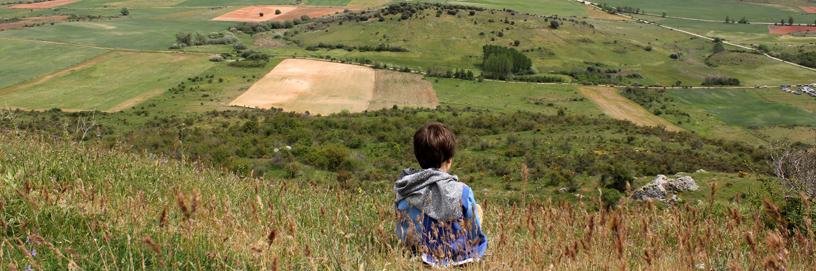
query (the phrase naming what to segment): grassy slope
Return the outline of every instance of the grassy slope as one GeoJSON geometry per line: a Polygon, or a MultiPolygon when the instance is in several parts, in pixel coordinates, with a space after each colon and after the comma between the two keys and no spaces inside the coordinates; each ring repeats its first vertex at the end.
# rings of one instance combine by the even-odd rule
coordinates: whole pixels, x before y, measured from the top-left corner
{"type": "MultiPolygon", "coordinates": [[[[518,49],[545,48],[544,50],[527,53],[533,60],[535,67],[542,73],[585,69],[587,62],[597,62],[628,72],[638,72],[646,78],[631,80],[646,85],[655,84],[670,85],[680,81],[687,85],[699,85],[706,76],[719,75],[738,77],[747,85],[778,84],[789,82],[805,82],[811,79],[816,73],[789,66],[766,59],[759,59],[755,65],[736,65],[709,67],[703,63],[711,52],[712,44],[701,39],[691,39],[686,35],[670,31],[651,25],[638,24],[633,22],[588,21],[594,28],[562,21],[562,27],[557,30],[548,29],[548,24],[541,19],[519,15],[513,16],[499,12],[493,14],[482,12],[473,17],[461,14],[459,18],[447,15],[438,18],[429,10],[422,19],[399,21],[392,17],[384,22],[348,22],[341,25],[332,25],[325,31],[316,31],[299,34],[295,37],[307,45],[321,43],[355,45],[375,45],[382,43],[401,46],[410,49],[408,53],[365,53],[340,50],[305,52],[310,55],[328,55],[336,57],[363,57],[387,63],[408,66],[420,69],[433,68],[446,69],[459,68],[478,69],[481,59],[481,46],[488,44],[506,45],[515,40],[522,42],[518,49]],[[680,53],[684,56],[678,61],[668,58],[672,53],[680,53]],[[499,21],[508,18],[517,23],[512,26],[499,21]],[[490,31],[504,31],[504,37],[498,37],[490,31]],[[651,52],[643,50],[648,47],[654,48],[651,52]]],[[[280,53],[300,54],[304,52],[290,48],[274,50],[280,53]]]]}
{"type": "Polygon", "coordinates": [[[105,50],[88,48],[79,48],[71,46],[51,44],[46,44],[7,39],[0,39],[0,49],[3,53],[0,56],[0,91],[2,94],[2,89],[25,81],[31,80],[43,75],[60,70],[79,63],[105,52],[105,50]]]}
{"type": "MultiPolygon", "coordinates": [[[[16,137],[9,133],[0,133],[0,201],[0,216],[4,230],[0,236],[0,256],[5,267],[21,269],[29,265],[36,269],[128,269],[133,268],[153,270],[180,269],[366,269],[416,270],[422,265],[401,249],[393,233],[392,195],[388,186],[365,191],[310,184],[307,180],[278,180],[244,179],[196,165],[82,145],[16,137]],[[38,251],[31,258],[23,255],[23,249],[38,251]]],[[[745,268],[762,264],[761,260],[779,251],[760,242],[753,254],[744,237],[745,231],[762,240],[775,233],[751,218],[761,209],[751,207],[762,194],[736,194],[731,190],[741,186],[727,183],[751,182],[750,177],[743,180],[729,175],[702,173],[694,176],[709,176],[719,187],[725,201],[709,204],[706,195],[708,183],[702,183],[703,190],[688,199],[702,199],[674,209],[634,204],[609,212],[593,211],[594,198],[578,205],[543,202],[510,206],[491,201],[480,201],[485,209],[484,229],[490,239],[489,256],[481,262],[467,266],[466,270],[523,269],[553,268],[576,270],[616,269],[623,265],[633,269],[653,268],[666,269],[703,264],[714,269],[736,265],[745,268]],[[728,195],[740,195],[742,206],[727,199],[728,195]],[[686,242],[697,244],[692,253],[683,249],[686,242]],[[645,251],[661,253],[644,259],[645,251]],[[577,247],[578,252],[568,252],[570,247],[577,247]],[[729,216],[732,209],[739,215],[729,216]]],[[[785,240],[787,252],[782,254],[789,269],[799,269],[811,265],[813,259],[804,253],[803,244],[791,237],[785,240]]],[[[484,199],[485,191],[476,187],[477,199],[484,199]]]]}
{"type": "Polygon", "coordinates": [[[448,79],[435,79],[431,78],[441,105],[457,108],[469,107],[479,109],[487,109],[497,112],[511,112],[520,111],[543,112],[555,115],[560,107],[573,114],[598,115],[602,112],[591,102],[582,97],[576,90],[574,86],[556,85],[547,85],[523,83],[507,83],[491,81],[478,82],[448,79]]]}
{"type": "Polygon", "coordinates": [[[512,1],[490,0],[462,0],[458,1],[442,0],[436,0],[431,2],[437,2],[451,4],[459,4],[477,6],[487,8],[502,9],[507,8],[522,12],[530,13],[538,15],[581,16],[586,16],[587,12],[585,6],[575,1],[549,0],[522,0],[512,1]]]}
{"type": "MultiPolygon", "coordinates": [[[[668,92],[688,107],[703,109],[728,124],[743,127],[784,126],[816,126],[816,113],[783,103],[770,101],[762,97],[764,92],[778,92],[778,95],[793,95],[782,93],[776,90],[710,89],[712,90],[679,90],[668,92]]],[[[802,99],[813,102],[812,98],[801,96],[795,96],[802,99]]]]}
{"type": "Polygon", "coordinates": [[[795,5],[780,5],[757,3],[745,1],[733,0],[688,0],[684,1],[662,0],[602,0],[596,2],[609,4],[613,6],[628,6],[642,9],[651,14],[660,14],[664,12],[671,16],[716,20],[724,20],[726,15],[734,19],[745,17],[750,21],[773,22],[777,22],[781,19],[786,19],[791,16],[800,21],[804,21],[812,23],[813,17],[805,14],[795,5]]]}
{"type": "Polygon", "coordinates": [[[1,96],[11,106],[33,109],[48,109],[56,107],[77,110],[113,110],[116,106],[133,99],[146,98],[162,93],[168,88],[177,83],[179,79],[198,74],[212,65],[201,55],[180,55],[149,53],[112,53],[99,63],[92,66],[75,71],[65,76],[52,79],[42,84],[1,96]]]}

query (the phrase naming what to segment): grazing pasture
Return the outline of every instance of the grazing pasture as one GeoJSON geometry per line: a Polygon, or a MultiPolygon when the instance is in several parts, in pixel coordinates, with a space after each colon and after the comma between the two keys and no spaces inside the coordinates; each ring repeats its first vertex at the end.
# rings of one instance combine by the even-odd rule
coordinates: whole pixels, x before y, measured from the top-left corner
{"type": "Polygon", "coordinates": [[[450,79],[439,79],[433,78],[434,89],[436,90],[441,106],[459,109],[465,109],[469,108],[497,112],[510,113],[520,111],[524,111],[554,115],[558,114],[559,110],[567,114],[590,115],[596,116],[602,114],[597,106],[577,92],[575,86],[567,85],[523,83],[507,83],[496,81],[488,81],[480,82],[450,79]]]}
{"type": "Polygon", "coordinates": [[[117,111],[126,109],[150,98],[164,93],[166,89],[177,83],[179,79],[198,74],[212,65],[205,57],[194,55],[151,53],[112,52],[92,60],[93,64],[83,66],[29,86],[1,95],[0,99],[10,107],[41,110],[60,108],[68,110],[88,110],[117,111]]]}
{"type": "Polygon", "coordinates": [[[762,3],[758,1],[723,0],[687,0],[683,1],[667,0],[600,0],[596,2],[616,6],[625,6],[638,8],[648,14],[657,15],[661,15],[664,11],[668,16],[712,20],[724,20],[726,15],[735,20],[745,17],[750,22],[778,22],[782,19],[787,19],[792,16],[796,21],[812,23],[814,19],[801,11],[798,5],[793,5],[786,3],[762,3]]]}
{"type": "MultiPolygon", "coordinates": [[[[0,38],[9,38],[33,40],[40,40],[73,44],[84,46],[144,50],[166,50],[174,43],[176,34],[180,32],[194,32],[207,33],[225,30],[234,23],[213,21],[209,20],[225,12],[222,9],[180,8],[130,8],[130,15],[117,18],[107,18],[89,21],[67,22],[30,28],[26,28],[25,31],[6,31],[0,32],[0,38]]],[[[119,8],[66,9],[59,11],[68,14],[109,16],[119,14],[119,8]]]]}
{"type": "MultiPolygon", "coordinates": [[[[4,52],[0,56],[0,94],[4,93],[8,87],[28,81],[53,72],[58,71],[85,61],[106,52],[106,50],[91,48],[84,48],[58,44],[50,44],[39,42],[0,38],[0,51],[4,52]]],[[[0,101],[0,106],[3,106],[2,101],[0,101]]]]}
{"type": "Polygon", "coordinates": [[[775,126],[816,126],[816,112],[804,109],[801,104],[794,104],[789,101],[784,101],[785,97],[778,98],[774,101],[766,98],[769,95],[791,95],[789,99],[798,98],[816,104],[816,100],[809,97],[783,93],[777,90],[761,89],[706,89],[704,90],[674,90],[667,92],[685,107],[702,109],[727,124],[747,128],[775,126]],[[766,92],[778,92],[774,94],[766,92]]]}

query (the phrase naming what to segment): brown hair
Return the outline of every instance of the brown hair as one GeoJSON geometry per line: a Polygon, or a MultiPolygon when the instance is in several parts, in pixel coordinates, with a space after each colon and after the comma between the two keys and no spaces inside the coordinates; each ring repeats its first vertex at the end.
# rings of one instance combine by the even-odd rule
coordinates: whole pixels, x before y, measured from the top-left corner
{"type": "Polygon", "coordinates": [[[417,160],[423,169],[432,168],[439,168],[446,161],[454,157],[456,141],[455,136],[446,126],[441,123],[430,123],[417,130],[413,138],[414,153],[417,160]]]}

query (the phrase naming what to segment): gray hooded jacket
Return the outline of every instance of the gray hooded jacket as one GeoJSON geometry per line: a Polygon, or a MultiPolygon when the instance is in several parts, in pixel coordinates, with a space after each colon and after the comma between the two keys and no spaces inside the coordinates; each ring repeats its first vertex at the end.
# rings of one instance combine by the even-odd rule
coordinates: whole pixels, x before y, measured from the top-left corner
{"type": "Polygon", "coordinates": [[[406,199],[409,205],[419,209],[426,215],[438,221],[449,221],[462,217],[461,197],[465,184],[458,181],[458,177],[441,171],[437,169],[426,169],[420,170],[404,169],[399,178],[394,185],[394,190],[396,194],[396,202],[406,199]]]}

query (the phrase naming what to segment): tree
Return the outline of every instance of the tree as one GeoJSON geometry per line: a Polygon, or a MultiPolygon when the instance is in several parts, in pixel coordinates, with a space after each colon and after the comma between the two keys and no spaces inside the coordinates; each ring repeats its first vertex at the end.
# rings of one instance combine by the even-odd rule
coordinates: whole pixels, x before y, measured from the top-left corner
{"type": "Polygon", "coordinates": [[[743,17],[737,22],[740,24],[747,24],[749,23],[747,19],[744,17],[743,17]]]}
{"type": "Polygon", "coordinates": [[[120,10],[120,14],[123,16],[128,16],[130,13],[128,9],[127,8],[123,8],[120,10]]]}
{"type": "Polygon", "coordinates": [[[794,24],[794,20],[793,17],[789,17],[788,20],[788,25],[792,25],[791,26],[794,24]]]}
{"type": "Polygon", "coordinates": [[[725,50],[722,40],[723,39],[717,38],[716,37],[714,41],[713,54],[721,53],[719,52],[724,52],[726,49],[725,50]]]}
{"type": "Polygon", "coordinates": [[[729,16],[726,16],[725,21],[726,25],[727,24],[731,23],[731,20],[729,16]]]}
{"type": "Polygon", "coordinates": [[[278,9],[276,9],[275,12],[276,15],[280,15],[282,12],[278,9]]]}
{"type": "Polygon", "coordinates": [[[662,12],[662,15],[660,15],[664,18],[668,17],[667,16],[667,13],[666,12],[662,12]]]}
{"type": "Polygon", "coordinates": [[[549,27],[553,29],[558,29],[560,27],[560,23],[556,20],[552,20],[550,21],[550,25],[549,27]]]}
{"type": "Polygon", "coordinates": [[[771,157],[773,170],[785,191],[788,196],[797,196],[802,192],[809,198],[816,196],[816,148],[810,148],[785,145],[777,148],[773,153],[771,157]]]}
{"type": "Polygon", "coordinates": [[[520,41],[519,40],[515,40],[513,43],[514,46],[518,47],[520,45],[520,41]]]}

